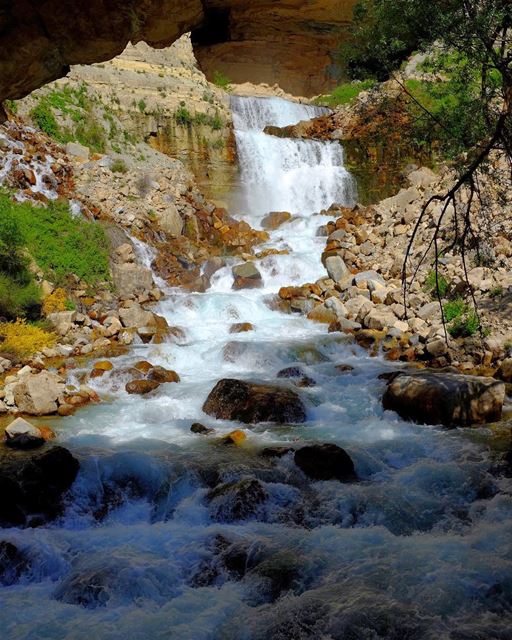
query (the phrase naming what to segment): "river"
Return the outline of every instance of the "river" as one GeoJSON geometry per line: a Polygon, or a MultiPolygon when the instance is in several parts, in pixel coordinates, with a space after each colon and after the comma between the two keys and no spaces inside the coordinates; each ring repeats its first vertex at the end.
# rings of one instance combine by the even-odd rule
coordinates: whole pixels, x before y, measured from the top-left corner
{"type": "MultiPolygon", "coordinates": [[[[269,211],[290,211],[295,218],[271,234],[268,247],[289,250],[288,254],[268,256],[258,263],[265,285],[260,289],[232,291],[234,259],[214,276],[206,294],[168,289],[158,311],[173,325],[185,329],[180,344],[136,345],[129,355],[117,358],[114,371],[92,382],[106,400],[58,423],[58,439],[80,459],[81,467],[62,518],[46,527],[4,530],[2,537],[26,552],[31,561],[18,583],[0,589],[1,637],[11,640],[158,640],[473,640],[512,639],[512,500],[510,480],[492,474],[493,460],[484,442],[464,431],[412,425],[381,409],[381,398],[385,383],[377,377],[391,366],[303,317],[272,310],[266,302],[283,286],[313,282],[326,274],[319,259],[326,241],[316,231],[331,218],[322,212],[334,202],[350,205],[356,201],[356,185],[343,166],[343,149],[335,143],[283,139],[263,134],[265,125],[285,126],[316,115],[317,109],[278,99],[232,98],[232,105],[241,177],[236,213],[257,228],[269,211]],[[210,418],[200,408],[216,382],[224,377],[276,383],[276,372],[291,366],[300,366],[316,385],[298,390],[307,407],[307,423],[297,426],[263,424],[250,427],[210,418]],[[358,482],[312,482],[297,469],[291,455],[270,459],[257,455],[267,445],[298,445],[304,442],[331,442],[343,447],[354,460],[358,482]],[[142,358],[178,371],[182,383],[163,386],[147,398],[126,395],[120,370],[142,358]],[[265,489],[265,498],[236,518],[229,496],[216,502],[207,498],[213,486],[256,478],[265,489]],[[239,427],[249,436],[243,447],[221,447],[216,438],[239,427]],[[195,421],[216,429],[216,436],[198,436],[189,431],[195,421]],[[252,322],[251,333],[230,334],[232,323],[252,322]],[[336,365],[350,365],[353,369],[342,374],[336,365]]],[[[138,253],[149,265],[151,249],[138,243],[138,253]]]]}

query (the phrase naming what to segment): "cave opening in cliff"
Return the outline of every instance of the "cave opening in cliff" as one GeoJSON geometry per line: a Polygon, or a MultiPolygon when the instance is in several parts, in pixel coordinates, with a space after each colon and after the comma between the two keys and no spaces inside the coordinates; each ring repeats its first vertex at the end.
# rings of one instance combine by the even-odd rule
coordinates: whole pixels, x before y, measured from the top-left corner
{"type": "Polygon", "coordinates": [[[192,31],[192,42],[194,46],[207,46],[229,41],[230,39],[230,9],[222,9],[216,8],[207,10],[204,21],[200,27],[192,31]]]}

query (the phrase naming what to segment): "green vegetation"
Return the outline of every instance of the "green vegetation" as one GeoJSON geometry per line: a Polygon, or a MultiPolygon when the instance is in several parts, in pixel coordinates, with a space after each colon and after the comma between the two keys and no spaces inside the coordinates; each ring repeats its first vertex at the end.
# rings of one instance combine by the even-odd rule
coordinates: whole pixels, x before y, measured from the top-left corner
{"type": "Polygon", "coordinates": [[[6,111],[14,115],[16,115],[18,111],[18,103],[12,100],[5,100],[3,104],[4,107],[6,111]]]}
{"type": "Polygon", "coordinates": [[[142,99],[140,99],[137,104],[137,106],[139,110],[142,114],[145,113],[147,106],[146,102],[142,99]]]}
{"type": "Polygon", "coordinates": [[[185,105],[181,105],[175,113],[175,119],[178,125],[183,126],[189,126],[194,122],[194,118],[185,105]]]}
{"type": "Polygon", "coordinates": [[[367,80],[359,81],[347,82],[339,85],[329,94],[321,96],[314,101],[317,104],[328,106],[333,108],[337,106],[348,104],[358,96],[363,91],[373,88],[376,84],[376,79],[365,79],[367,80]]]}
{"type": "Polygon", "coordinates": [[[475,311],[460,297],[448,302],[443,305],[443,311],[445,320],[448,325],[448,331],[451,336],[455,338],[464,337],[469,337],[477,333],[481,327],[479,319],[475,311]]]}
{"type": "Polygon", "coordinates": [[[433,296],[437,297],[438,294],[442,298],[446,296],[449,288],[449,284],[445,277],[437,273],[437,279],[435,270],[431,270],[428,275],[425,281],[425,291],[433,296]]]}
{"type": "Polygon", "coordinates": [[[119,173],[123,174],[127,172],[128,168],[124,160],[120,159],[115,159],[117,160],[114,160],[111,166],[111,171],[114,173],[119,173]]]}
{"type": "Polygon", "coordinates": [[[223,73],[217,70],[213,75],[213,83],[218,87],[228,92],[231,90],[231,82],[230,78],[223,73]]]}
{"type": "MultiPolygon", "coordinates": [[[[10,237],[9,244],[3,244],[17,256],[23,255],[20,247],[24,246],[48,279],[58,284],[64,283],[69,274],[74,274],[87,283],[92,285],[109,280],[108,241],[102,227],[97,224],[74,218],[70,215],[68,203],[63,201],[51,203],[46,207],[37,207],[30,203],[13,203],[7,194],[0,194],[0,220],[8,220],[15,232],[10,237]]],[[[27,280],[27,267],[19,258],[14,266],[10,257],[9,266],[2,272],[13,279],[25,278],[23,286],[28,286],[33,279],[27,280]]]]}

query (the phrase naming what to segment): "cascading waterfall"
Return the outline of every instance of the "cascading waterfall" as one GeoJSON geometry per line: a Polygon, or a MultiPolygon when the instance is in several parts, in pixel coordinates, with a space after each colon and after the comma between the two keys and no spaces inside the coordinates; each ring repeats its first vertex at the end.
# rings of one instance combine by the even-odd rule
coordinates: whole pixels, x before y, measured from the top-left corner
{"type": "MultiPolygon", "coordinates": [[[[56,424],[59,440],[80,458],[81,468],[62,518],[47,527],[3,530],[0,540],[14,544],[25,556],[16,581],[3,575],[0,549],[0,621],[3,637],[13,640],[119,640],[357,640],[510,640],[512,601],[512,487],[509,479],[493,476],[490,456],[471,431],[450,431],[405,423],[380,408],[384,382],[377,376],[390,367],[302,317],[270,310],[264,300],[281,286],[311,282],[325,274],[319,258],[326,238],[317,238],[316,230],[330,215],[311,215],[335,202],[353,203],[355,191],[338,145],[273,138],[262,133],[266,124],[289,125],[318,113],[315,108],[273,99],[232,99],[239,156],[251,223],[275,208],[296,213],[292,221],[271,234],[269,246],[290,249],[289,255],[272,255],[257,263],[265,282],[261,290],[232,291],[231,263],[214,276],[211,289],[202,295],[169,289],[158,311],[186,333],[181,344],[137,345],[134,352],[115,360],[115,369],[90,383],[111,399],[56,424]],[[226,376],[275,383],[278,370],[299,365],[317,384],[300,392],[308,407],[308,423],[299,426],[245,425],[211,419],[200,407],[217,380],[226,376]],[[354,460],[359,482],[310,482],[298,471],[290,455],[270,460],[257,454],[265,445],[296,446],[305,441],[334,442],[345,448],[354,460]],[[258,479],[267,497],[245,517],[230,519],[212,507],[208,495],[214,486],[258,479]],[[164,385],[144,400],[123,392],[134,362],[141,359],[178,370],[183,381],[178,385],[164,385]],[[246,448],[228,448],[189,432],[194,421],[216,428],[217,436],[241,427],[248,435],[246,448]],[[252,322],[253,332],[230,334],[232,323],[252,322]],[[340,375],[336,364],[352,364],[354,371],[340,375]]],[[[146,264],[151,264],[151,250],[136,242],[137,253],[146,264]]],[[[229,507],[229,497],[219,493],[222,506],[229,507]]]]}
{"type": "Polygon", "coordinates": [[[327,208],[334,203],[354,204],[355,188],[353,180],[344,167],[343,149],[338,143],[275,137],[264,133],[264,128],[269,125],[281,127],[307,120],[325,113],[324,109],[294,103],[277,98],[248,98],[232,97],[231,102],[246,210],[253,217],[261,216],[271,211],[288,211],[294,214],[308,215],[327,208]]]}

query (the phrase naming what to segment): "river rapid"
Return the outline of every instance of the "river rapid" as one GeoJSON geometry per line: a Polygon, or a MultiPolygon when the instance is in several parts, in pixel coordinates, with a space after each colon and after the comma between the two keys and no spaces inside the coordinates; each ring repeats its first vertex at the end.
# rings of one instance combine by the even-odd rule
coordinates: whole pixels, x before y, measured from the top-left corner
{"type": "MultiPolygon", "coordinates": [[[[232,105],[241,176],[237,214],[258,229],[269,211],[290,211],[295,218],[271,234],[268,247],[290,250],[287,255],[270,255],[257,264],[265,282],[262,289],[232,291],[234,259],[216,273],[206,294],[167,289],[157,312],[185,332],[180,344],[136,345],[129,355],[115,359],[115,370],[92,382],[105,401],[57,423],[58,439],[80,459],[81,468],[62,517],[50,525],[32,529],[4,529],[1,538],[21,548],[30,560],[17,583],[0,588],[0,637],[12,640],[323,640],[512,640],[512,487],[510,479],[494,472],[495,463],[485,444],[485,430],[449,430],[406,423],[380,406],[385,383],[377,377],[391,366],[303,317],[271,310],[265,302],[282,287],[314,281],[326,275],[319,258],[326,241],[315,233],[330,217],[319,213],[334,202],[349,205],[357,200],[356,184],[343,166],[343,149],[336,143],[283,139],[263,134],[266,125],[286,126],[317,115],[318,109],[281,100],[232,97],[232,105]],[[276,383],[276,373],[289,366],[300,366],[317,385],[298,390],[307,407],[307,423],[297,426],[262,424],[251,427],[210,418],[201,407],[219,378],[235,378],[276,383]],[[266,446],[332,441],[345,449],[354,460],[358,482],[312,482],[297,469],[291,455],[270,459],[257,455],[266,446]],[[126,395],[120,369],[142,359],[178,371],[182,383],[163,386],[146,398],[126,395]],[[207,493],[219,484],[257,478],[266,491],[265,500],[240,513],[226,496],[210,501],[207,493]],[[218,446],[217,436],[242,427],[248,436],[244,447],[218,446]],[[194,421],[215,428],[218,435],[206,437],[189,432],[194,421]],[[252,322],[254,332],[229,334],[232,323],[252,322]],[[343,364],[354,368],[343,374],[336,366],[343,364]]],[[[138,242],[137,252],[150,265],[151,250],[138,242]]]]}

